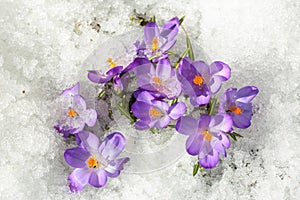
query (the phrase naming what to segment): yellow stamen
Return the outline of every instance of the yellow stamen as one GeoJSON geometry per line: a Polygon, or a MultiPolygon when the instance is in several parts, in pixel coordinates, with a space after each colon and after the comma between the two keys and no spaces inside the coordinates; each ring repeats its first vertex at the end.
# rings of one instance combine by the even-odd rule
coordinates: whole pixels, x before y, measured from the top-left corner
{"type": "Polygon", "coordinates": [[[68,115],[71,117],[75,117],[79,115],[78,114],[75,110],[71,109],[68,111],[68,115]]]}
{"type": "Polygon", "coordinates": [[[110,65],[110,68],[112,68],[116,66],[117,65],[113,62],[112,58],[108,58],[107,61],[110,65]]]}
{"type": "Polygon", "coordinates": [[[94,156],[93,156],[89,158],[87,162],[89,168],[95,168],[99,166],[99,164],[97,160],[96,160],[94,156]]]}
{"type": "Polygon", "coordinates": [[[159,47],[158,40],[157,38],[153,38],[152,41],[152,51],[156,51],[159,47]]]}
{"type": "Polygon", "coordinates": [[[207,130],[205,131],[203,131],[202,134],[204,136],[204,140],[209,141],[211,141],[213,137],[207,130]]]}
{"type": "Polygon", "coordinates": [[[237,106],[233,106],[228,109],[228,110],[238,115],[240,115],[242,112],[241,108],[235,107],[237,106]]]}
{"type": "Polygon", "coordinates": [[[155,77],[151,79],[156,83],[156,84],[161,85],[162,83],[159,77],[155,77]]]}
{"type": "Polygon", "coordinates": [[[150,108],[149,113],[152,117],[161,117],[163,114],[158,110],[154,108],[150,108]]]}
{"type": "Polygon", "coordinates": [[[201,76],[195,75],[194,80],[193,78],[193,83],[197,85],[201,85],[202,84],[204,80],[201,76]]]}

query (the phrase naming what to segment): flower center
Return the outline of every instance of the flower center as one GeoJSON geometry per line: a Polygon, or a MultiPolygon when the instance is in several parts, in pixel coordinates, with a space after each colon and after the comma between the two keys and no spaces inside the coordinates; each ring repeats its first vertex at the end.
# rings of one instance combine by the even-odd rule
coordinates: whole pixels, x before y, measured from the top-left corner
{"type": "Polygon", "coordinates": [[[87,162],[89,168],[95,168],[99,166],[99,162],[95,159],[95,156],[93,156],[89,158],[87,162]]]}
{"type": "Polygon", "coordinates": [[[204,80],[202,77],[203,76],[195,75],[194,80],[193,78],[193,83],[200,86],[202,84],[204,80]]]}
{"type": "Polygon", "coordinates": [[[153,77],[152,79],[156,84],[161,85],[162,83],[159,77],[153,77]]]}
{"type": "Polygon", "coordinates": [[[112,58],[108,58],[107,61],[109,64],[110,68],[112,68],[116,66],[115,62],[113,62],[112,58]]]}
{"type": "Polygon", "coordinates": [[[202,133],[203,137],[204,135],[204,140],[209,141],[211,141],[213,136],[208,132],[208,130],[204,131],[202,133]]]}
{"type": "Polygon", "coordinates": [[[149,112],[150,116],[155,117],[161,117],[163,114],[158,110],[154,108],[150,108],[149,112]]]}
{"type": "Polygon", "coordinates": [[[75,117],[79,115],[78,114],[75,110],[71,109],[68,111],[68,115],[71,117],[75,117]]]}
{"type": "Polygon", "coordinates": [[[152,41],[152,51],[156,51],[159,47],[158,40],[157,38],[153,38],[152,41]]]}
{"type": "Polygon", "coordinates": [[[238,115],[240,115],[242,112],[241,108],[235,107],[237,106],[233,106],[228,109],[228,110],[238,115]]]}

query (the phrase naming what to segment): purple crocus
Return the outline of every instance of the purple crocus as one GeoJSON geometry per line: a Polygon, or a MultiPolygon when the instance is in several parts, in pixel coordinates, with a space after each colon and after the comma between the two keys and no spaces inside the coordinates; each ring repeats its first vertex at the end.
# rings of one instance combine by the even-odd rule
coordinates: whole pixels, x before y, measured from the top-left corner
{"type": "Polygon", "coordinates": [[[226,137],[226,132],[230,131],[232,127],[232,120],[230,116],[226,114],[218,114],[214,116],[202,115],[198,121],[192,117],[187,116],[185,117],[181,117],[177,122],[176,126],[176,130],[180,133],[188,136],[186,143],[186,149],[189,154],[194,156],[198,155],[199,159],[199,164],[205,168],[212,168],[216,166],[219,160],[219,153],[226,157],[226,152],[224,148],[230,148],[230,142],[227,136],[226,137]]]}
{"type": "Polygon", "coordinates": [[[86,107],[86,103],[84,99],[81,95],[79,95],[80,86],[79,82],[72,87],[67,89],[62,92],[62,98],[63,96],[62,103],[62,108],[60,112],[60,117],[57,124],[54,127],[58,132],[63,134],[64,137],[68,137],[71,134],[75,134],[84,129],[85,124],[86,124],[91,127],[95,125],[97,118],[97,114],[95,110],[93,109],[87,109],[86,107]]]}
{"type": "Polygon", "coordinates": [[[184,114],[186,110],[186,106],[183,102],[179,102],[175,104],[170,107],[166,102],[157,99],[147,91],[142,91],[137,97],[136,102],[132,106],[132,111],[135,116],[140,120],[135,123],[136,129],[141,130],[149,129],[155,127],[161,129],[167,126],[171,120],[176,120],[184,114]]]}
{"type": "Polygon", "coordinates": [[[135,44],[135,45],[137,49],[137,54],[140,56],[144,56],[148,58],[154,56],[156,56],[155,62],[162,58],[166,58],[168,54],[163,54],[165,53],[170,49],[171,49],[176,42],[175,37],[178,33],[179,29],[179,18],[175,17],[166,22],[163,26],[161,30],[159,30],[158,25],[154,22],[150,22],[146,24],[144,31],[144,41],[140,43],[138,40],[135,44]]]}
{"type": "Polygon", "coordinates": [[[237,90],[237,88],[228,88],[222,96],[222,101],[219,108],[219,112],[223,113],[227,113],[231,116],[233,121],[233,125],[238,128],[247,128],[251,125],[252,111],[252,106],[251,102],[253,98],[257,95],[259,91],[257,87],[253,86],[247,86],[237,90]]]}
{"type": "Polygon", "coordinates": [[[208,65],[202,61],[197,61],[193,62],[188,58],[183,58],[180,63],[178,71],[179,73],[179,79],[182,85],[182,92],[190,96],[190,101],[193,106],[199,106],[207,104],[209,102],[211,95],[216,93],[220,90],[222,82],[227,81],[231,75],[231,71],[230,67],[226,64],[220,61],[216,61],[209,65],[208,65]]]}
{"type": "Polygon", "coordinates": [[[69,176],[68,178],[70,182],[70,190],[73,192],[81,192],[88,183],[93,186],[99,188],[104,186],[107,181],[107,177],[114,178],[118,176],[123,168],[124,163],[128,162],[129,158],[126,157],[117,159],[118,155],[124,150],[126,141],[124,137],[121,133],[117,132],[111,134],[107,136],[101,144],[97,136],[87,131],[81,131],[76,136],[76,140],[79,147],[68,149],[64,152],[64,157],[67,163],[72,167],[76,168],[69,176]]]}
{"type": "Polygon", "coordinates": [[[181,85],[177,78],[176,71],[171,66],[170,62],[166,59],[162,59],[158,61],[156,68],[153,65],[149,60],[142,58],[137,58],[134,60],[135,64],[134,72],[138,78],[138,86],[143,89],[150,91],[154,93],[159,93],[162,97],[166,97],[169,99],[173,99],[179,96],[181,92],[181,85]]]}

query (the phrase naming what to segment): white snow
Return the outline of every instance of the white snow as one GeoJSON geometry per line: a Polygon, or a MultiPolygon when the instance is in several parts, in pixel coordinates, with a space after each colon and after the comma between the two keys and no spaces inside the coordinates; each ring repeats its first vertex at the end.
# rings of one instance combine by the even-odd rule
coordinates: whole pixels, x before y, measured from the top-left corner
{"type": "MultiPolygon", "coordinates": [[[[0,5],[0,131],[0,148],[1,152],[0,167],[0,199],[162,199],[300,199],[300,88],[299,84],[300,74],[300,4],[298,0],[207,1],[170,1],[136,1],[122,0],[113,2],[97,0],[87,1],[82,0],[60,1],[25,1],[1,0],[0,5]],[[186,16],[184,25],[193,41],[200,45],[199,59],[204,59],[208,62],[221,59],[232,67],[232,77],[223,87],[240,87],[248,85],[256,85],[261,90],[254,102],[255,114],[249,129],[239,131],[244,137],[233,143],[226,158],[222,158],[217,168],[192,176],[192,169],[196,159],[184,152],[161,169],[145,173],[124,173],[116,179],[110,179],[105,187],[100,189],[88,187],[80,194],[70,194],[67,183],[67,176],[72,170],[64,161],[63,154],[65,149],[75,145],[58,135],[52,127],[55,123],[55,101],[62,90],[79,81],[83,82],[82,89],[85,96],[96,94],[94,84],[87,82],[86,71],[91,68],[82,65],[87,57],[103,42],[117,35],[142,28],[128,19],[135,9],[141,13],[147,12],[148,16],[156,15],[159,23],[174,16],[186,16]],[[101,25],[99,32],[92,26],[95,22],[101,25]]],[[[151,144],[157,144],[157,138],[152,138],[151,144]]],[[[169,137],[161,136],[164,142],[169,137]]],[[[90,100],[92,106],[94,101],[90,100]]]]}

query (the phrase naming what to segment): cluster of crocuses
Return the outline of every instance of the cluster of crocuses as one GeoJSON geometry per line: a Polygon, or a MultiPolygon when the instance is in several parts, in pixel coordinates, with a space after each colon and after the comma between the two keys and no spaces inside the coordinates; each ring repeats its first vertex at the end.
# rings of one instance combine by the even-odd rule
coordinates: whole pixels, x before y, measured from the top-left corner
{"type": "Polygon", "coordinates": [[[118,176],[123,168],[124,163],[128,162],[129,158],[126,157],[117,159],[118,155],[124,150],[126,141],[125,138],[121,133],[117,132],[108,135],[101,144],[96,135],[88,131],[84,131],[85,125],[92,127],[95,125],[97,118],[97,112],[93,109],[87,109],[86,103],[83,97],[79,94],[80,84],[78,83],[70,88],[63,91],[62,94],[62,105],[60,118],[54,128],[66,138],[73,134],[76,139],[77,147],[65,150],[64,157],[69,166],[76,168],[68,177],[70,190],[73,192],[80,192],[88,183],[93,186],[99,188],[105,185],[108,177],[114,178],[118,176]]]}
{"type": "MultiPolygon", "coordinates": [[[[249,128],[252,115],[252,107],[251,100],[258,94],[258,89],[253,86],[247,86],[240,89],[232,88],[227,89],[217,104],[217,94],[223,82],[228,80],[231,76],[231,70],[228,65],[220,61],[216,61],[209,65],[199,60],[194,61],[193,51],[187,34],[187,47],[180,57],[171,50],[175,43],[183,18],[179,19],[175,17],[164,24],[160,30],[154,21],[147,23],[144,30],[144,37],[142,41],[136,41],[134,45],[136,49],[132,54],[133,60],[124,67],[111,58],[107,59],[110,69],[105,72],[101,70],[92,70],[88,72],[88,80],[98,84],[108,84],[113,85],[117,95],[122,96],[129,86],[128,82],[137,80],[136,84],[137,88],[132,94],[134,102],[128,103],[130,109],[126,115],[134,123],[134,127],[139,130],[160,130],[168,127],[175,128],[177,132],[188,136],[186,143],[186,151],[193,156],[198,156],[197,165],[206,168],[212,168],[216,166],[219,160],[219,153],[226,157],[225,149],[230,147],[230,142],[228,136],[234,136],[233,127],[240,128],[249,128]],[[187,114],[187,102],[199,110],[199,117],[195,119],[187,114]],[[177,100],[182,96],[186,99],[190,101],[181,102],[177,100]],[[172,55],[176,59],[177,63],[170,63],[172,55]],[[200,114],[200,110],[205,111],[206,114],[200,114]]],[[[69,176],[72,190],[79,191],[88,183],[98,188],[105,184],[107,176],[114,177],[118,175],[123,167],[123,163],[127,162],[128,158],[114,160],[123,149],[125,145],[125,138],[119,133],[115,133],[107,137],[101,145],[96,136],[83,130],[85,124],[93,126],[97,118],[95,110],[87,109],[83,99],[78,93],[79,84],[63,92],[63,96],[68,96],[68,104],[63,117],[55,128],[66,137],[70,134],[75,134],[79,147],[67,150],[65,156],[66,162],[77,169],[69,176]]],[[[124,108],[121,113],[125,113],[124,108]]]]}

